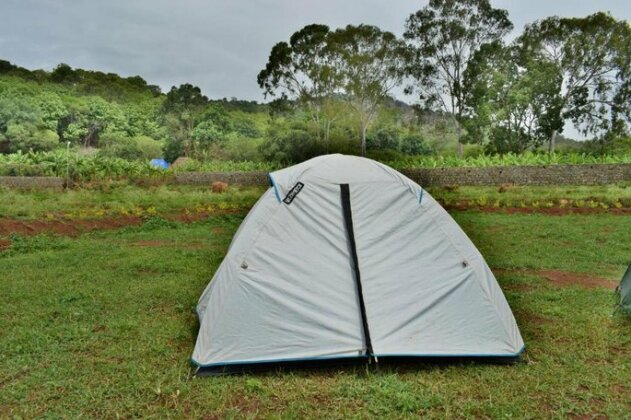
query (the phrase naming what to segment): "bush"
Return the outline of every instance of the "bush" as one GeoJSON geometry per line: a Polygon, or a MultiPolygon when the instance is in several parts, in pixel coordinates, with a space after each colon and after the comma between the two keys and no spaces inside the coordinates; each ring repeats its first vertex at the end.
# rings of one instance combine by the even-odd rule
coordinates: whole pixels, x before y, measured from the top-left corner
{"type": "Polygon", "coordinates": [[[144,159],[150,159],[157,158],[162,156],[162,143],[150,137],[146,136],[137,136],[133,138],[133,140],[137,146],[142,152],[144,159]]]}
{"type": "Polygon", "coordinates": [[[367,149],[378,150],[384,150],[388,149],[393,150],[397,150],[399,147],[399,130],[394,127],[382,127],[372,133],[369,133],[367,137],[366,142],[367,149]]]}
{"type": "Polygon", "coordinates": [[[399,144],[399,151],[404,154],[409,155],[429,155],[433,153],[432,149],[425,141],[421,134],[415,133],[411,133],[402,137],[399,144]]]}
{"type": "Polygon", "coordinates": [[[147,160],[162,156],[162,148],[159,142],[147,136],[139,136],[131,138],[125,136],[121,134],[115,134],[111,133],[102,137],[100,141],[102,147],[99,152],[99,156],[113,158],[120,158],[128,160],[147,160]]]}
{"type": "Polygon", "coordinates": [[[262,160],[262,156],[259,150],[261,146],[262,141],[239,136],[232,138],[226,143],[225,151],[229,160],[238,161],[258,161],[262,160]]]}
{"type": "Polygon", "coordinates": [[[6,138],[9,142],[11,151],[16,152],[20,150],[37,152],[42,151],[49,151],[55,149],[59,144],[59,136],[54,132],[47,129],[39,129],[30,125],[25,125],[11,124],[7,127],[6,138]]]}
{"type": "Polygon", "coordinates": [[[266,160],[288,163],[293,162],[300,162],[322,154],[326,153],[324,146],[318,142],[316,137],[304,130],[298,129],[290,129],[289,131],[280,133],[273,135],[261,144],[259,148],[260,152],[266,160]]]}

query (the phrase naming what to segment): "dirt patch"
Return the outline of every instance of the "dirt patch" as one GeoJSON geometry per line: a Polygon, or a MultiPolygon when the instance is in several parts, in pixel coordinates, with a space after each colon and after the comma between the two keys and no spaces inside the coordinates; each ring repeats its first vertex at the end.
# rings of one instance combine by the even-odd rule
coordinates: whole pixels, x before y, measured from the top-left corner
{"type": "MultiPolygon", "coordinates": [[[[617,287],[618,282],[614,280],[606,279],[584,274],[568,272],[559,270],[541,270],[519,269],[509,270],[511,269],[494,269],[494,273],[513,273],[535,275],[546,279],[555,286],[560,288],[573,286],[577,285],[586,288],[591,289],[600,287],[613,290],[617,287]]],[[[512,284],[503,286],[508,290],[525,291],[532,289],[534,286],[526,284],[512,284]]]]}
{"type": "Polygon", "coordinates": [[[621,384],[616,384],[611,387],[611,392],[615,395],[624,396],[622,395],[627,395],[628,393],[626,389],[625,385],[621,384]]]}
{"type": "Polygon", "coordinates": [[[539,325],[550,322],[550,319],[543,316],[535,312],[530,311],[522,309],[523,310],[514,310],[515,317],[524,322],[528,324],[535,325],[539,325]]]}
{"type": "Polygon", "coordinates": [[[544,277],[557,287],[568,287],[578,285],[590,289],[601,287],[613,290],[617,287],[618,283],[617,281],[580,274],[554,270],[546,270],[537,272],[544,277]]]}
{"type": "Polygon", "coordinates": [[[257,412],[258,414],[260,402],[258,398],[251,396],[246,396],[241,392],[237,392],[231,400],[231,406],[237,409],[240,413],[248,415],[256,415],[257,412]]]}
{"type": "Polygon", "coordinates": [[[214,215],[240,214],[246,210],[238,209],[227,209],[225,210],[221,210],[210,212],[198,212],[200,213],[183,212],[173,215],[166,217],[165,218],[179,222],[190,223],[202,220],[214,215]]]}
{"type": "Polygon", "coordinates": [[[549,208],[495,207],[482,207],[460,203],[453,205],[444,205],[444,208],[449,211],[464,211],[475,210],[487,213],[527,214],[537,213],[555,216],[572,215],[581,215],[600,214],[604,213],[616,215],[631,215],[631,208],[612,208],[608,209],[600,208],[567,208],[555,207],[549,208]]]}
{"type": "MultiPolygon", "coordinates": [[[[21,220],[8,218],[0,219],[0,237],[6,237],[12,235],[22,235],[29,236],[41,234],[56,234],[66,236],[75,236],[87,232],[105,230],[112,230],[130,226],[136,226],[143,223],[143,218],[136,216],[122,216],[118,217],[88,220],[21,220]]],[[[163,215],[164,219],[185,223],[190,223],[202,220],[214,215],[235,214],[241,214],[245,210],[233,209],[212,212],[194,213],[183,212],[171,215],[163,215]]],[[[0,243],[0,250],[10,247],[10,242],[3,238],[0,243]]]]}
{"type": "Polygon", "coordinates": [[[10,248],[11,244],[11,241],[7,239],[0,239],[0,252],[9,248],[10,248]]]}
{"type": "Polygon", "coordinates": [[[105,230],[118,229],[125,226],[138,225],[142,223],[142,219],[135,216],[125,216],[121,217],[93,220],[78,220],[68,221],[58,220],[42,221],[38,220],[30,221],[24,221],[12,219],[0,219],[0,236],[7,236],[15,234],[22,235],[35,235],[45,233],[50,233],[68,236],[74,236],[86,232],[101,230],[105,230]]]}

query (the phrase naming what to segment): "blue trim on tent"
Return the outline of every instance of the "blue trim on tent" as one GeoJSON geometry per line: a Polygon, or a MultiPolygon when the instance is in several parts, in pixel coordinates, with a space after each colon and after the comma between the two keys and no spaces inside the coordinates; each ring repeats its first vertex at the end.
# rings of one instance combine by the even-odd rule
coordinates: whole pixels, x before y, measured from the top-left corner
{"type": "Polygon", "coordinates": [[[420,191],[419,204],[423,203],[422,202],[422,200],[424,192],[423,188],[421,188],[420,191]]]}
{"type": "MultiPolygon", "coordinates": [[[[191,358],[191,363],[201,368],[235,365],[259,364],[292,362],[305,361],[331,360],[338,359],[368,359],[369,355],[346,356],[329,356],[321,357],[299,358],[272,359],[256,361],[234,361],[202,364],[191,358]]],[[[518,352],[511,354],[452,354],[448,355],[438,354],[374,354],[375,357],[397,357],[440,358],[475,358],[479,357],[496,358],[514,358],[520,356],[526,348],[525,344],[518,352]]]]}
{"type": "Polygon", "coordinates": [[[274,189],[275,195],[279,203],[282,201],[280,196],[279,193],[277,186],[272,177],[271,174],[268,174],[268,177],[270,184],[274,189]]]}

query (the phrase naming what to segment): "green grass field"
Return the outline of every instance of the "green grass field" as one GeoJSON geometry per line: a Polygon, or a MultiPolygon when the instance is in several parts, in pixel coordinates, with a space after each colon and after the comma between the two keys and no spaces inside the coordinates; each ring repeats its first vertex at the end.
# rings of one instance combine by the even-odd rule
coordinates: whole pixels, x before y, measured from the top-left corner
{"type": "MultiPolygon", "coordinates": [[[[237,226],[261,190],[246,190],[214,195],[199,188],[160,187],[144,191],[134,186],[110,191],[73,191],[68,194],[0,191],[0,219],[43,220],[48,213],[69,212],[75,214],[95,208],[116,211],[120,205],[156,208],[156,216],[147,217],[142,225],[75,236],[6,236],[12,244],[0,252],[0,418],[11,417],[279,417],[286,418],[335,417],[516,417],[541,418],[573,416],[631,418],[631,321],[620,315],[612,316],[615,300],[612,289],[631,258],[631,216],[604,214],[552,216],[464,211],[452,214],[486,257],[510,303],[527,346],[523,362],[506,366],[465,362],[446,365],[429,364],[301,370],[214,378],[195,378],[189,362],[198,328],[194,310],[198,297],[222,259],[237,226]],[[193,223],[182,223],[158,216],[210,204],[219,208],[222,202],[233,204],[236,214],[206,217],[193,223]]],[[[492,194],[491,190],[465,190],[466,194],[492,194]]],[[[596,189],[573,194],[593,195],[596,189]]]]}

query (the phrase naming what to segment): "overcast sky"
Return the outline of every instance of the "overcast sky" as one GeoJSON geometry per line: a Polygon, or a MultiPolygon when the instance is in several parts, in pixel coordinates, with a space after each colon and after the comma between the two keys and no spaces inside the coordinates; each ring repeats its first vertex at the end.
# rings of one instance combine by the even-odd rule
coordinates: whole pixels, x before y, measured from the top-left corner
{"type": "MultiPolygon", "coordinates": [[[[266,62],[269,51],[276,42],[288,39],[293,32],[310,23],[324,23],[334,28],[348,24],[370,23],[400,35],[407,15],[425,5],[428,1],[389,0],[95,0],[0,0],[0,58],[31,69],[40,68],[51,69],[61,61],[75,67],[118,73],[125,76],[140,75],[152,84],[158,84],[166,91],[173,85],[188,82],[200,86],[205,94],[212,98],[231,97],[262,100],[262,94],[256,83],[256,75],[266,62]]],[[[492,0],[494,6],[508,9],[517,34],[528,22],[551,15],[582,16],[601,10],[609,11],[618,19],[631,19],[631,0],[492,0]]],[[[413,98],[401,98],[411,102],[413,98]]]]}

